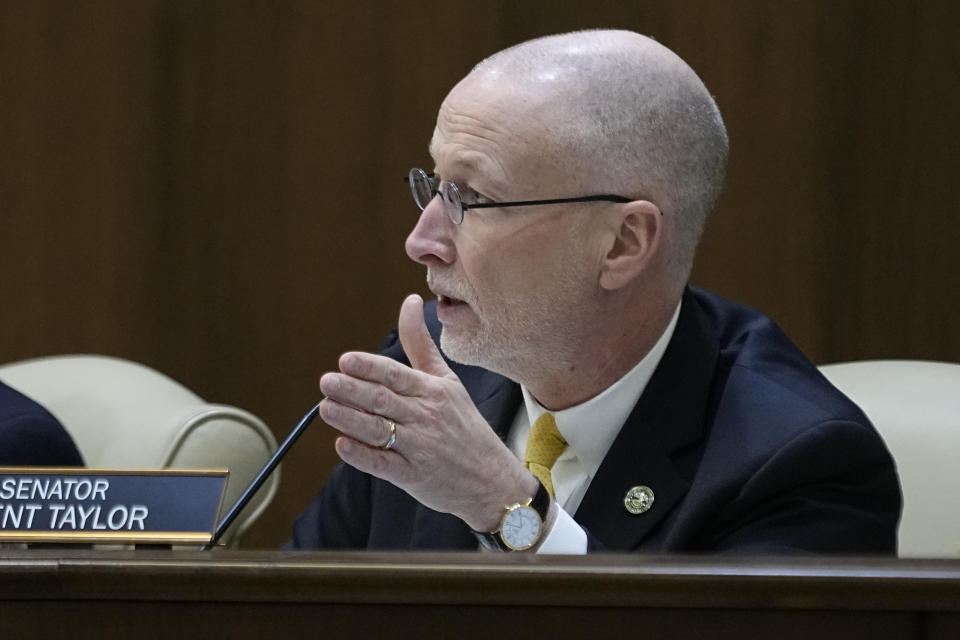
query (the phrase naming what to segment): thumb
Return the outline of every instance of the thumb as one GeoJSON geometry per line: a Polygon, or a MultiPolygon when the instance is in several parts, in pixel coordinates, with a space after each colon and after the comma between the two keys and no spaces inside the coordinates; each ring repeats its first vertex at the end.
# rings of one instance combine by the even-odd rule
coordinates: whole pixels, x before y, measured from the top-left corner
{"type": "Polygon", "coordinates": [[[399,337],[404,350],[408,357],[413,368],[433,375],[444,376],[450,371],[433,341],[426,326],[423,313],[423,300],[419,295],[411,294],[403,301],[400,312],[398,324],[399,337]]]}

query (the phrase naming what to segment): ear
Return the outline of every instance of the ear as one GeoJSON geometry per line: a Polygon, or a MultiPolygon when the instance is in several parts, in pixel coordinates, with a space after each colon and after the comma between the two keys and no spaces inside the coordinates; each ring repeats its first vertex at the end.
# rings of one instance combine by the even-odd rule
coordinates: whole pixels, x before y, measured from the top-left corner
{"type": "Polygon", "coordinates": [[[617,210],[615,222],[617,226],[612,237],[613,241],[602,263],[600,278],[600,287],[610,290],[621,288],[630,282],[647,268],[658,251],[661,244],[664,231],[662,215],[660,209],[650,201],[640,200],[621,205],[617,210]]]}

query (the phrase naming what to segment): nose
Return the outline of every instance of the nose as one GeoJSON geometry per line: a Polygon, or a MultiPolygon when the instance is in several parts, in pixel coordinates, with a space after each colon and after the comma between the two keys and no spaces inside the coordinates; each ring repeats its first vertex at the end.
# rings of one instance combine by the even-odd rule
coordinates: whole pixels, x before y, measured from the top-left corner
{"type": "Polygon", "coordinates": [[[440,197],[434,197],[421,213],[416,225],[407,238],[405,244],[406,254],[414,261],[427,266],[432,266],[438,263],[450,264],[454,261],[456,254],[452,236],[455,226],[448,216],[440,197]]]}

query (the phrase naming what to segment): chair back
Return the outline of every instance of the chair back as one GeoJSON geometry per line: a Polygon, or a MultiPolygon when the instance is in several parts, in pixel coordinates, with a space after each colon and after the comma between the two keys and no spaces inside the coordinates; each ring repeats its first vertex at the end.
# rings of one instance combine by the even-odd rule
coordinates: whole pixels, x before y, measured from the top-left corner
{"type": "MultiPolygon", "coordinates": [[[[263,421],[248,411],[232,406],[207,402],[176,381],[146,366],[125,360],[97,355],[65,355],[39,358],[0,366],[0,379],[47,408],[63,425],[74,440],[88,468],[154,469],[171,468],[228,468],[229,477],[218,521],[246,488],[277,446],[275,437],[263,421]]],[[[221,539],[221,544],[237,547],[241,536],[266,508],[275,495],[279,482],[278,468],[221,539]]]]}
{"type": "Polygon", "coordinates": [[[887,443],[896,463],[903,491],[904,505],[898,532],[900,557],[960,557],[960,503],[953,492],[960,483],[960,364],[909,360],[871,360],[822,365],[819,370],[865,412],[887,443]]]}

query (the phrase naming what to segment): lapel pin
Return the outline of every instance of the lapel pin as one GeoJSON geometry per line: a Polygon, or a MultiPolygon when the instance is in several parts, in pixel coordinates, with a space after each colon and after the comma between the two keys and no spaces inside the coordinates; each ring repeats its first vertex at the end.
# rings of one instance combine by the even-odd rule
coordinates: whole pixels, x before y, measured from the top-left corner
{"type": "Polygon", "coordinates": [[[632,487],[628,490],[624,498],[624,506],[628,512],[635,515],[644,513],[651,508],[655,498],[653,490],[649,486],[640,485],[632,487]]]}

